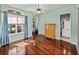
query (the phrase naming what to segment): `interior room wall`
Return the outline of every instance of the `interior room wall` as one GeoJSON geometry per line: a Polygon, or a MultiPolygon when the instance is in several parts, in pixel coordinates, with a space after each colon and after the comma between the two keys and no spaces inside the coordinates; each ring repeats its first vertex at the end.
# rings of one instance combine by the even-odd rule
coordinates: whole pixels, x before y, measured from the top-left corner
{"type": "MultiPolygon", "coordinates": [[[[1,23],[1,12],[0,14],[0,25],[1,23]]],[[[1,11],[1,4],[0,6],[0,13],[1,11]]]]}
{"type": "Polygon", "coordinates": [[[77,45],[78,48],[77,49],[79,55],[79,5],[78,7],[78,36],[77,34],[78,38],[77,45]]]}
{"type": "MultiPolygon", "coordinates": [[[[0,16],[0,24],[1,24],[1,16],[0,16]]],[[[1,11],[1,5],[0,5],[0,11],[1,11]]],[[[1,15],[1,14],[0,14],[1,15]]]]}
{"type": "MultiPolygon", "coordinates": [[[[1,23],[1,15],[0,17],[0,25],[1,23]]],[[[1,10],[1,4],[0,6],[0,12],[1,10]]]]}
{"type": "Polygon", "coordinates": [[[78,37],[77,32],[78,34],[78,10],[76,5],[74,4],[72,4],[61,8],[59,8],[56,10],[52,10],[51,12],[47,13],[42,17],[40,22],[39,29],[40,31],[38,32],[44,34],[45,26],[44,28],[45,24],[46,23],[55,23],[56,25],[56,39],[59,39],[60,41],[60,15],[70,13],[71,23],[71,43],[77,45],[77,41],[78,37]]]}

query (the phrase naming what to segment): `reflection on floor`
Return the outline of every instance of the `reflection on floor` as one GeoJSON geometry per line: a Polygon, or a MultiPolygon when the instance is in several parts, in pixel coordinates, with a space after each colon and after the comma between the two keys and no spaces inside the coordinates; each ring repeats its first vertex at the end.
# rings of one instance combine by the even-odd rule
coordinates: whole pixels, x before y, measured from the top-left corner
{"type": "Polygon", "coordinates": [[[36,37],[32,39],[32,38],[21,40],[23,41],[19,41],[6,45],[1,47],[0,50],[0,54],[3,55],[68,55],[77,54],[77,52],[75,46],[73,46],[69,43],[62,41],[54,40],[50,40],[41,35],[40,35],[36,36],[36,37]],[[65,47],[68,46],[70,47],[65,47]]]}

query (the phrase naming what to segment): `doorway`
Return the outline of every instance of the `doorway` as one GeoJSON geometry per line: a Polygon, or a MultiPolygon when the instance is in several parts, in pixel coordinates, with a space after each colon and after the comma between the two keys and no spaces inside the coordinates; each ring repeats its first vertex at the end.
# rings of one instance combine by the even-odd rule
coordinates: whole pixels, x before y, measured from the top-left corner
{"type": "MultiPolygon", "coordinates": [[[[71,44],[71,24],[70,13],[66,14],[60,15],[60,40],[67,43],[68,44],[63,43],[62,45],[69,48],[71,47],[70,42],[71,44]]],[[[60,42],[60,44],[61,44],[61,43],[60,42]]]]}
{"type": "Polygon", "coordinates": [[[70,14],[63,14],[65,15],[60,15],[60,37],[64,39],[61,39],[68,42],[70,42],[71,36],[71,23],[70,14]]]}

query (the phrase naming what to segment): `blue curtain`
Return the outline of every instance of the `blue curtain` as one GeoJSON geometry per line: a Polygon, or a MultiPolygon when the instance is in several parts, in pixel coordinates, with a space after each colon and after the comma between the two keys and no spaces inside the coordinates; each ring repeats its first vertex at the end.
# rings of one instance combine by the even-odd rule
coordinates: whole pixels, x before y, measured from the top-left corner
{"type": "Polygon", "coordinates": [[[7,17],[7,13],[2,13],[1,17],[2,17],[1,21],[2,19],[1,27],[0,38],[1,44],[5,44],[9,43],[9,39],[8,30],[8,22],[7,17]]]}
{"type": "Polygon", "coordinates": [[[24,37],[25,38],[29,37],[28,36],[28,18],[29,17],[25,16],[25,23],[24,30],[25,28],[24,37]]]}
{"type": "Polygon", "coordinates": [[[1,11],[0,13],[0,46],[2,44],[1,35],[1,24],[2,20],[1,19],[1,11]]]}

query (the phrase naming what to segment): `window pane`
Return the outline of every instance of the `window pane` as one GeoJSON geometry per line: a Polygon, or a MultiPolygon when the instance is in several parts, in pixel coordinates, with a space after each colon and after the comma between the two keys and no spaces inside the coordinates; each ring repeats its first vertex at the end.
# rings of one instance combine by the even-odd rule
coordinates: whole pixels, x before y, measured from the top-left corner
{"type": "Polygon", "coordinates": [[[16,28],[15,24],[9,24],[8,26],[8,30],[10,34],[12,33],[16,33],[16,28]]]}
{"type": "Polygon", "coordinates": [[[9,23],[8,27],[9,25],[8,30],[10,34],[22,32],[24,31],[24,17],[22,16],[10,15],[8,17],[8,25],[9,23]]]}
{"type": "Polygon", "coordinates": [[[18,19],[18,24],[24,24],[24,17],[23,16],[19,16],[18,19]]]}
{"type": "Polygon", "coordinates": [[[13,16],[9,16],[8,19],[8,24],[16,24],[17,22],[17,17],[13,16]]]}
{"type": "Polygon", "coordinates": [[[23,32],[24,30],[24,25],[22,24],[18,24],[17,27],[17,32],[23,32]]]}

